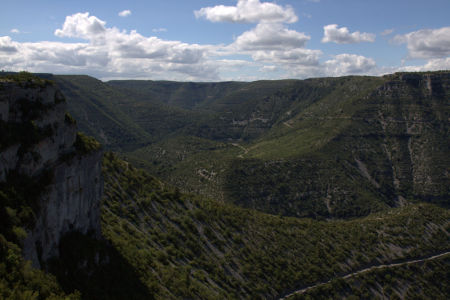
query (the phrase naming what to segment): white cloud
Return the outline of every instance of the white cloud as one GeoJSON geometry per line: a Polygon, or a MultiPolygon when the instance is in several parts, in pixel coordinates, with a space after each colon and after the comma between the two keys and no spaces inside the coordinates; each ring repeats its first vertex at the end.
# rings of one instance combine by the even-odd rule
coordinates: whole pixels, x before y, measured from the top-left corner
{"type": "Polygon", "coordinates": [[[12,41],[12,39],[8,36],[3,36],[5,37],[0,37],[0,54],[3,53],[10,54],[16,52],[18,52],[18,43],[12,41]]]}
{"type": "Polygon", "coordinates": [[[82,38],[86,42],[45,42],[23,43],[15,42],[9,37],[0,37],[0,68],[10,70],[27,70],[37,72],[68,73],[86,73],[101,78],[145,78],[174,80],[213,81],[227,79],[257,79],[253,72],[266,72],[261,78],[274,79],[278,76],[289,77],[309,77],[329,71],[336,75],[351,72],[362,72],[370,66],[370,60],[354,59],[350,62],[341,57],[321,65],[318,60],[323,53],[319,50],[305,49],[306,44],[310,37],[303,33],[291,30],[279,23],[260,23],[250,30],[241,34],[231,45],[202,45],[163,40],[156,37],[146,37],[135,31],[129,32],[106,26],[106,22],[88,13],[79,13],[67,17],[63,25],[54,34],[60,37],[82,38]],[[222,56],[247,55],[252,59],[247,60],[237,59],[218,59],[222,56]]]}
{"type": "Polygon", "coordinates": [[[120,30],[114,27],[107,27],[105,22],[87,13],[78,13],[67,17],[61,28],[55,31],[55,36],[80,38],[87,41],[82,43],[60,42],[45,42],[23,43],[14,42],[10,37],[0,37],[0,68],[11,70],[27,70],[36,72],[69,73],[87,73],[94,76],[112,78],[118,75],[133,78],[139,77],[166,78],[182,80],[204,80],[205,73],[210,78],[218,79],[218,71],[213,66],[208,56],[217,46],[190,44],[175,41],[167,41],[154,37],[145,37],[135,31],[128,32],[120,30]]]}
{"type": "MultiPolygon", "coordinates": [[[[282,23],[272,23],[262,22],[240,35],[230,45],[208,45],[190,44],[177,41],[164,40],[154,36],[144,36],[136,31],[127,31],[107,26],[106,22],[88,13],[79,13],[66,17],[64,24],[54,32],[57,37],[82,39],[82,42],[65,41],[59,42],[17,42],[8,36],[0,37],[0,69],[16,71],[27,70],[34,72],[68,73],[87,74],[103,79],[128,78],[205,81],[230,80],[239,80],[291,78],[300,78],[320,76],[337,76],[355,74],[369,74],[376,75],[393,70],[416,71],[450,69],[449,49],[447,35],[449,27],[424,32],[423,30],[400,36],[394,38],[399,42],[407,43],[411,58],[421,56],[430,60],[421,66],[387,67],[377,67],[373,59],[353,54],[342,54],[334,56],[322,63],[320,59],[323,55],[321,50],[307,49],[306,45],[311,37],[303,33],[290,29],[282,23]]],[[[162,32],[164,27],[153,31],[162,32]]],[[[359,40],[363,34],[359,33],[359,40]]]]}
{"type": "Polygon", "coordinates": [[[448,70],[450,69],[450,57],[446,57],[448,58],[443,58],[433,59],[429,60],[426,64],[418,66],[404,66],[397,69],[394,71],[401,71],[414,72],[427,71],[448,70]]]}
{"type": "Polygon", "coordinates": [[[260,23],[254,28],[245,32],[238,37],[236,39],[232,46],[239,50],[253,51],[256,50],[287,50],[297,48],[301,48],[305,46],[310,37],[303,33],[288,29],[280,24],[274,24],[260,23]]]}
{"type": "Polygon", "coordinates": [[[324,36],[322,40],[323,43],[332,42],[340,44],[348,44],[364,42],[375,42],[375,35],[370,33],[361,33],[358,31],[350,33],[347,27],[343,27],[339,28],[337,24],[331,24],[323,27],[324,31],[324,36]]]}
{"type": "Polygon", "coordinates": [[[85,39],[89,41],[91,45],[95,45],[97,50],[106,50],[112,58],[118,57],[123,58],[148,59],[155,59],[167,62],[184,63],[193,63],[199,61],[208,47],[194,44],[188,44],[175,41],[165,41],[155,37],[145,37],[133,30],[129,34],[125,31],[119,31],[116,27],[110,28],[105,27],[106,22],[100,20],[94,16],[91,16],[87,13],[79,13],[67,17],[62,29],[55,30],[55,35],[62,37],[76,37],[85,39]]]}
{"type": "Polygon", "coordinates": [[[281,68],[287,69],[309,66],[317,66],[319,63],[319,58],[322,53],[320,50],[305,49],[306,43],[311,38],[303,33],[288,29],[281,24],[276,24],[260,23],[254,28],[241,34],[227,49],[232,52],[250,55],[253,61],[266,64],[277,64],[281,68]]]}
{"type": "Polygon", "coordinates": [[[167,32],[167,29],[165,28],[154,28],[156,29],[152,29],[152,32],[158,33],[159,32],[167,32]]]}
{"type": "Polygon", "coordinates": [[[106,29],[105,26],[106,22],[103,21],[94,16],[89,16],[88,12],[84,13],[79,13],[66,17],[64,24],[62,29],[58,29],[55,31],[55,35],[61,37],[73,37],[86,39],[90,39],[101,34],[105,33],[106,29]]]}
{"type": "Polygon", "coordinates": [[[284,51],[277,50],[273,51],[256,51],[252,56],[253,60],[268,63],[272,63],[292,65],[313,66],[319,66],[319,58],[322,54],[322,51],[318,50],[304,49],[299,49],[295,49],[284,51]]]}
{"type": "Polygon", "coordinates": [[[409,58],[423,58],[427,59],[432,58],[443,58],[450,55],[450,27],[444,27],[439,29],[424,29],[403,35],[398,35],[394,37],[393,41],[400,43],[406,43],[409,51],[409,58]]]}
{"type": "Polygon", "coordinates": [[[328,60],[323,64],[323,71],[325,75],[332,76],[340,76],[354,74],[368,74],[372,72],[376,71],[376,64],[373,59],[358,55],[352,54],[342,54],[334,56],[334,59],[328,60]]]}
{"type": "Polygon", "coordinates": [[[15,28],[14,28],[10,30],[11,33],[18,34],[20,33],[20,30],[15,28]]]}
{"type": "Polygon", "coordinates": [[[120,12],[117,14],[121,17],[126,17],[131,15],[131,11],[129,10],[124,10],[120,12]]]}
{"type": "Polygon", "coordinates": [[[194,12],[196,18],[204,18],[210,21],[215,22],[251,23],[267,22],[272,23],[295,23],[298,19],[292,7],[288,5],[284,7],[270,2],[261,2],[258,0],[238,0],[237,6],[228,6],[220,5],[212,7],[205,7],[194,12]]]}

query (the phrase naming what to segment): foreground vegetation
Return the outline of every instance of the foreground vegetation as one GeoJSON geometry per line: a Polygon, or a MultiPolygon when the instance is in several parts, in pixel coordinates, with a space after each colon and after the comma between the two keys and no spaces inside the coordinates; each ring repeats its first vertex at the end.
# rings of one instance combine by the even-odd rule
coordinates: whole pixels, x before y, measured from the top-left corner
{"type": "Polygon", "coordinates": [[[334,280],[328,284],[322,285],[299,295],[288,298],[292,300],[309,299],[372,299],[376,297],[380,298],[399,299],[447,299],[450,294],[450,286],[449,282],[450,274],[450,255],[437,259],[419,263],[376,270],[347,279],[334,280]]]}
{"type": "Polygon", "coordinates": [[[102,218],[103,234],[137,271],[141,280],[156,297],[161,299],[192,298],[210,299],[225,298],[271,298],[281,295],[297,286],[304,286],[332,278],[339,274],[367,266],[426,255],[449,249],[449,211],[429,204],[414,205],[350,221],[338,221],[326,222],[269,215],[196,196],[183,194],[175,189],[171,189],[144,171],[133,168],[129,163],[120,160],[112,154],[106,154],[104,161],[105,187],[106,192],[102,218]]]}

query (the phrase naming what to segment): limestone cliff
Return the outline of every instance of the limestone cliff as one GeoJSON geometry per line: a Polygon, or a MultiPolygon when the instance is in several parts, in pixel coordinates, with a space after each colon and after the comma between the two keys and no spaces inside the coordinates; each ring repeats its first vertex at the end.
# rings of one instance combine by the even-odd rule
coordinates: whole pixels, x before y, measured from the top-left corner
{"type": "MultiPolygon", "coordinates": [[[[409,202],[422,201],[450,205],[450,152],[450,71],[418,73],[398,73],[378,78],[361,78],[353,77],[337,79],[343,87],[333,87],[331,95],[317,101],[316,103],[288,121],[272,140],[268,139],[250,146],[242,159],[233,162],[225,180],[225,191],[233,202],[268,212],[299,216],[345,217],[366,215],[374,211],[396,206],[403,206],[409,202]],[[283,153],[289,153],[290,157],[279,159],[283,153]],[[274,151],[262,143],[273,146],[274,151]],[[258,157],[269,158],[264,161],[258,157]]],[[[330,82],[330,79],[318,79],[318,82],[330,82]]]]}
{"type": "Polygon", "coordinates": [[[378,101],[377,122],[381,128],[380,132],[383,137],[381,145],[392,169],[393,186],[399,198],[411,196],[424,200],[440,199],[444,201],[448,196],[449,168],[450,162],[448,152],[450,146],[448,137],[449,127],[450,72],[436,72],[432,73],[399,73],[387,76],[388,80],[372,97],[378,101]]]}
{"type": "Polygon", "coordinates": [[[21,177],[31,179],[45,177],[49,179],[41,187],[39,195],[26,195],[30,200],[35,196],[34,217],[33,224],[27,228],[27,238],[23,241],[25,257],[31,260],[36,267],[49,258],[58,254],[58,245],[61,238],[66,232],[77,231],[84,233],[91,232],[96,236],[100,235],[99,215],[100,211],[100,201],[103,190],[103,182],[101,172],[101,153],[97,147],[85,151],[80,143],[75,122],[66,112],[66,105],[64,97],[52,83],[35,77],[31,77],[24,80],[0,79],[0,125],[1,133],[0,156],[0,182],[8,183],[11,179],[21,177]]]}

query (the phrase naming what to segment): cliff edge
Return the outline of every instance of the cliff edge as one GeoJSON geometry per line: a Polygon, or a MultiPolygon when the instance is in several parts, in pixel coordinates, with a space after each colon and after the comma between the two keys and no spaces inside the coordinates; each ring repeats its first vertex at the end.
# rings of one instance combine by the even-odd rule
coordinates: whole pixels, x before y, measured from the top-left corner
{"type": "MultiPolygon", "coordinates": [[[[100,146],[96,141],[77,132],[76,122],[66,112],[66,103],[64,97],[52,82],[24,73],[18,74],[0,78],[0,184],[6,188],[9,199],[19,198],[22,200],[9,203],[14,216],[27,215],[26,236],[22,241],[25,258],[31,260],[34,266],[39,267],[49,258],[58,255],[58,247],[61,237],[72,230],[86,234],[91,233],[95,236],[100,237],[100,201],[103,191],[103,181],[101,173],[101,154],[100,146]],[[26,212],[29,206],[33,212],[26,212]]],[[[7,217],[14,220],[10,213],[7,217]]]]}

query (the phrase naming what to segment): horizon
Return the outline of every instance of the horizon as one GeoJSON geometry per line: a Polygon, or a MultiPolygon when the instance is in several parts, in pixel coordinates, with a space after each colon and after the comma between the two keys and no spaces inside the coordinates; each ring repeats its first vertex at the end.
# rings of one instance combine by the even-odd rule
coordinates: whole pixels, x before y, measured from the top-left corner
{"type": "Polygon", "coordinates": [[[434,0],[428,2],[399,0],[392,3],[386,0],[366,3],[350,0],[338,3],[328,0],[282,0],[274,1],[252,0],[205,0],[183,1],[170,0],[163,3],[156,1],[138,1],[131,3],[116,1],[80,1],[61,5],[50,1],[25,1],[5,2],[5,9],[0,12],[0,69],[38,73],[67,74],[85,74],[104,81],[131,79],[191,82],[208,82],[300,79],[357,75],[379,76],[406,71],[430,71],[450,69],[450,24],[447,13],[450,9],[450,1],[434,0]]]}
{"type": "Polygon", "coordinates": [[[150,79],[128,78],[116,79],[104,80],[91,75],[85,74],[69,74],[61,73],[61,74],[45,72],[12,71],[4,70],[0,70],[0,74],[4,73],[7,74],[16,74],[22,72],[27,72],[36,76],[48,76],[46,75],[55,76],[87,76],[106,83],[110,81],[142,81],[165,82],[188,83],[210,84],[213,83],[240,82],[245,83],[249,83],[261,81],[298,81],[318,79],[331,78],[354,77],[377,77],[377,78],[395,75],[398,74],[415,74],[438,73],[445,73],[450,72],[450,69],[441,69],[443,70],[421,71],[399,71],[392,73],[388,73],[380,75],[362,75],[358,74],[354,75],[328,76],[309,77],[303,78],[291,78],[269,79],[259,79],[248,81],[231,80],[215,81],[186,81],[178,80],[156,79],[150,79]]]}

